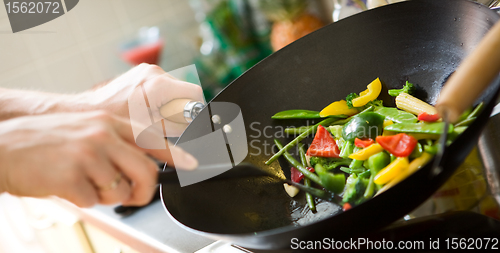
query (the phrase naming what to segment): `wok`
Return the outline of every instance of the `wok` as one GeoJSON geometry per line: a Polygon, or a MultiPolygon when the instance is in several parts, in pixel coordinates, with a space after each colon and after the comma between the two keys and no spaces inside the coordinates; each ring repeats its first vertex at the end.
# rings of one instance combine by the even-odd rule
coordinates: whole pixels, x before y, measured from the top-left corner
{"type": "MultiPolygon", "coordinates": [[[[239,145],[248,145],[248,155],[243,160],[277,174],[282,173],[289,177],[289,166],[284,162],[282,167],[276,162],[268,166],[263,163],[271,156],[271,145],[275,136],[285,143],[293,137],[280,136],[284,126],[302,126],[305,122],[272,120],[270,116],[279,111],[293,109],[320,110],[331,102],[343,99],[350,93],[365,90],[367,84],[379,76],[384,86],[381,97],[386,106],[394,106],[393,99],[387,95],[387,89],[400,88],[408,80],[418,87],[416,96],[432,104],[437,98],[442,86],[461,61],[473,49],[488,30],[500,18],[495,12],[473,2],[452,0],[421,0],[394,4],[361,13],[327,26],[295,42],[270,56],[246,72],[218,94],[190,125],[177,142],[178,145],[203,136],[227,124],[226,120],[234,117],[234,112],[214,111],[209,106],[219,102],[229,102],[239,105],[244,120],[247,142],[239,145]],[[212,126],[208,117],[216,113],[222,117],[222,124],[212,126]]],[[[258,249],[289,248],[292,238],[321,240],[325,238],[352,237],[381,228],[399,219],[422,203],[448,179],[476,143],[479,135],[487,120],[500,85],[497,78],[478,101],[485,101],[486,108],[472,125],[447,148],[443,158],[443,172],[431,177],[432,161],[415,173],[389,190],[370,200],[345,212],[334,206],[323,203],[318,206],[319,212],[313,215],[301,210],[305,204],[300,196],[293,199],[286,194],[281,184],[274,183],[272,178],[235,179],[215,182],[210,180],[187,186],[161,185],[162,200],[169,215],[181,226],[190,231],[210,238],[231,241],[240,246],[258,249]]]]}

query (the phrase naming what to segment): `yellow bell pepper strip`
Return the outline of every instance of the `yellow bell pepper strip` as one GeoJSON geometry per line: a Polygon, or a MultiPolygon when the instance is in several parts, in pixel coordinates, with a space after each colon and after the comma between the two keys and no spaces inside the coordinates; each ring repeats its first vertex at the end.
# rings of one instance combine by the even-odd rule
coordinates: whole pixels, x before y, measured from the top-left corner
{"type": "Polygon", "coordinates": [[[341,115],[345,115],[350,116],[355,114],[359,112],[357,109],[353,108],[349,109],[345,100],[341,100],[332,103],[326,107],[319,113],[320,117],[336,116],[341,115]]]}
{"type": "Polygon", "coordinates": [[[421,156],[415,159],[409,164],[408,169],[401,173],[388,183],[381,188],[377,193],[375,196],[385,191],[405,179],[411,175],[430,161],[433,156],[433,155],[426,152],[424,152],[421,156]]]}
{"type": "Polygon", "coordinates": [[[378,144],[376,143],[371,145],[366,148],[360,150],[348,156],[348,158],[350,158],[356,160],[366,160],[371,156],[378,153],[383,151],[384,149],[378,144]]]}
{"type": "Polygon", "coordinates": [[[391,120],[384,120],[383,125],[384,128],[387,126],[394,124],[395,123],[391,120]]]}
{"type": "Polygon", "coordinates": [[[382,85],[379,79],[380,78],[377,78],[368,85],[366,90],[360,93],[360,96],[352,100],[352,105],[355,107],[360,107],[365,105],[369,102],[373,100],[377,99],[382,89],[382,85]]]}
{"type": "Polygon", "coordinates": [[[407,157],[398,157],[386,167],[379,172],[374,178],[374,182],[379,185],[382,185],[387,183],[408,169],[409,165],[409,161],[407,157]]]}
{"type": "MultiPolygon", "coordinates": [[[[387,130],[383,129],[382,136],[389,136],[397,134],[395,133],[397,132],[387,130]]],[[[395,123],[391,120],[384,120],[383,126],[384,129],[386,126],[388,126],[393,124],[395,123]]]]}

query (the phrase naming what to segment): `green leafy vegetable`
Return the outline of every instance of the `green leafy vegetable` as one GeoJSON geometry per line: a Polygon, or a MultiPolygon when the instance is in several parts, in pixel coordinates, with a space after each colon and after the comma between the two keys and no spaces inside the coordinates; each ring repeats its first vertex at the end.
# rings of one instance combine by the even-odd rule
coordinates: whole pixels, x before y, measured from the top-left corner
{"type": "Polygon", "coordinates": [[[330,132],[331,132],[335,139],[339,139],[342,138],[342,132],[343,126],[341,125],[334,125],[329,127],[330,132]]]}
{"type": "Polygon", "coordinates": [[[367,103],[364,107],[364,108],[368,108],[368,107],[372,106],[376,108],[381,107],[383,107],[383,101],[378,99],[374,99],[376,100],[373,100],[367,103]]]}
{"type": "Polygon", "coordinates": [[[341,152],[340,152],[339,156],[343,158],[348,158],[348,156],[352,154],[355,147],[354,142],[354,140],[350,141],[345,141],[341,148],[340,149],[341,152]]]}
{"type": "Polygon", "coordinates": [[[355,93],[349,93],[351,94],[347,95],[346,99],[347,105],[349,109],[353,108],[352,100],[358,97],[359,97],[359,95],[355,93]]]}
{"type": "Polygon", "coordinates": [[[415,90],[415,86],[411,83],[407,81],[406,82],[406,83],[402,89],[392,89],[388,91],[389,95],[392,96],[397,96],[401,93],[403,93],[412,94],[415,90]]]}
{"type": "Polygon", "coordinates": [[[309,161],[311,166],[314,167],[318,164],[322,165],[324,169],[329,171],[334,169],[340,166],[347,166],[351,163],[351,159],[345,158],[336,158],[316,157],[310,157],[309,161]]]}
{"type": "Polygon", "coordinates": [[[356,176],[356,174],[351,174],[347,179],[345,190],[343,197],[343,202],[349,202],[347,203],[357,204],[361,203],[364,199],[363,198],[364,193],[369,183],[369,179],[362,177],[356,176]]]}

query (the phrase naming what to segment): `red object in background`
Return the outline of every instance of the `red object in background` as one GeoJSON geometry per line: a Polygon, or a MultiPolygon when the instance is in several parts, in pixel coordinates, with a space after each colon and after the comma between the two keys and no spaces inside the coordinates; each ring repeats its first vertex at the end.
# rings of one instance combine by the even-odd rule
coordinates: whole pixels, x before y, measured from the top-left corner
{"type": "Polygon", "coordinates": [[[392,154],[398,157],[405,157],[410,155],[417,144],[418,141],[415,138],[404,133],[401,133],[396,135],[390,136],[378,136],[375,141],[382,146],[386,150],[392,154]]]}
{"type": "Polygon", "coordinates": [[[317,132],[306,154],[310,156],[325,157],[332,157],[339,158],[340,151],[337,145],[335,140],[325,128],[320,124],[317,129],[317,132]]]}
{"type": "Polygon", "coordinates": [[[164,41],[160,40],[155,42],[147,44],[141,45],[125,50],[121,54],[122,58],[126,61],[134,65],[138,65],[142,63],[157,64],[159,63],[159,59],[163,48],[163,42],[164,41]]]}
{"type": "MultiPolygon", "coordinates": [[[[291,180],[296,183],[299,183],[304,177],[304,175],[294,167],[292,167],[291,170],[291,180]]],[[[307,167],[308,170],[312,172],[315,172],[314,168],[310,167],[307,167]]]]}

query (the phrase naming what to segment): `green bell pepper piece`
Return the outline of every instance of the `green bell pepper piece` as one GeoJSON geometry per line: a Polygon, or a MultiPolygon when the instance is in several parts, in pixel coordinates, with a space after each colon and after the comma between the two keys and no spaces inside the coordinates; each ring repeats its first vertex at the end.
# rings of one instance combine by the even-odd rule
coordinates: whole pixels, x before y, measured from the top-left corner
{"type": "Polygon", "coordinates": [[[343,173],[337,174],[330,173],[324,169],[321,165],[322,164],[318,164],[315,166],[315,170],[318,174],[320,178],[321,182],[321,184],[325,189],[330,191],[336,194],[338,194],[342,192],[345,186],[346,179],[344,174],[343,173]]]}
{"type": "Polygon", "coordinates": [[[327,171],[332,170],[340,166],[347,166],[351,163],[351,159],[347,158],[335,158],[315,157],[310,157],[309,161],[311,166],[315,168],[316,164],[321,164],[327,171]]]}
{"type": "Polygon", "coordinates": [[[373,175],[375,175],[381,170],[387,166],[391,161],[390,156],[385,152],[380,152],[378,153],[373,155],[368,158],[368,167],[373,175]]]}
{"type": "Polygon", "coordinates": [[[417,158],[421,156],[423,152],[423,148],[421,144],[419,143],[418,142],[416,146],[410,155],[410,156],[408,157],[412,159],[417,158]]]}
{"type": "Polygon", "coordinates": [[[351,120],[344,126],[342,134],[343,139],[347,141],[352,141],[356,138],[362,139],[369,138],[374,139],[382,133],[384,119],[385,117],[373,112],[367,111],[353,116],[351,120]]]}

